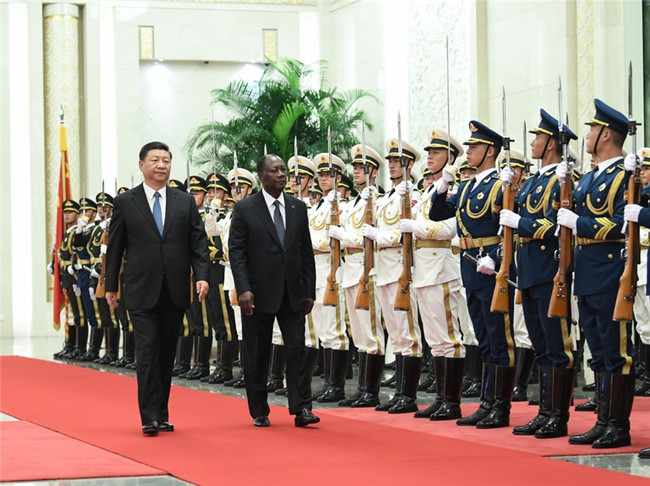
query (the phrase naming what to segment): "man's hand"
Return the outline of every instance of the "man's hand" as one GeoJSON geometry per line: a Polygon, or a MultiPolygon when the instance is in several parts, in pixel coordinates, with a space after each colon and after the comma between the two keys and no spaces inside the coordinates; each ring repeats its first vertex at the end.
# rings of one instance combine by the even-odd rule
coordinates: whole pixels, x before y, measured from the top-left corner
{"type": "Polygon", "coordinates": [[[107,291],[105,293],[105,297],[111,309],[115,310],[118,307],[117,292],[113,292],[107,291]]]}
{"type": "Polygon", "coordinates": [[[325,198],[327,203],[331,204],[333,203],[336,198],[337,200],[338,191],[332,189],[327,195],[325,198]]]}
{"type": "Polygon", "coordinates": [[[365,187],[361,192],[360,196],[363,201],[366,202],[373,196],[373,192],[375,191],[375,187],[373,186],[369,186],[371,187],[365,187]]]}
{"type": "Polygon", "coordinates": [[[557,215],[557,223],[562,226],[568,227],[572,230],[576,230],[577,225],[578,215],[572,211],[565,208],[559,208],[557,215]]]}
{"type": "Polygon", "coordinates": [[[637,166],[637,162],[638,160],[637,155],[633,153],[628,153],[630,154],[627,154],[624,160],[624,169],[629,172],[631,172],[635,170],[637,166]]]}
{"type": "Polygon", "coordinates": [[[82,216],[78,218],[76,232],[78,234],[82,233],[82,232],[84,228],[88,223],[85,216],[82,216]]]}
{"type": "Polygon", "coordinates": [[[238,296],[238,303],[242,311],[245,315],[249,316],[253,314],[254,304],[254,294],[250,291],[246,291],[238,296]]]}
{"type": "Polygon", "coordinates": [[[400,197],[400,198],[404,199],[407,193],[411,191],[412,187],[412,183],[409,181],[403,181],[396,186],[395,187],[395,191],[400,197]]]}
{"type": "Polygon", "coordinates": [[[514,173],[511,169],[506,166],[502,170],[501,168],[500,178],[501,182],[505,185],[510,185],[512,182],[514,175],[514,173]]]}
{"type": "Polygon", "coordinates": [[[198,295],[198,301],[201,302],[205,299],[209,290],[209,283],[206,281],[201,280],[196,282],[196,291],[198,295]]]}
{"type": "Polygon", "coordinates": [[[569,170],[573,171],[574,164],[572,161],[569,165],[564,161],[558,165],[556,169],[556,173],[557,179],[561,182],[565,182],[566,177],[569,170]]]}
{"type": "Polygon", "coordinates": [[[345,231],[339,226],[331,225],[329,228],[328,232],[328,236],[335,239],[340,241],[344,239],[345,231]]]}
{"type": "Polygon", "coordinates": [[[444,194],[448,192],[450,186],[454,181],[454,175],[447,171],[443,169],[441,179],[439,179],[437,190],[437,194],[444,194]]]}
{"type": "Polygon", "coordinates": [[[313,308],[314,303],[314,299],[310,298],[306,298],[305,305],[305,313],[306,315],[310,314],[313,308]]]}
{"type": "Polygon", "coordinates": [[[99,279],[101,275],[97,272],[95,268],[92,268],[90,271],[90,276],[94,278],[99,279]]]}
{"type": "Polygon", "coordinates": [[[413,233],[413,220],[409,219],[400,219],[399,224],[400,232],[405,233],[413,233]]]}
{"type": "Polygon", "coordinates": [[[93,287],[89,287],[89,294],[91,301],[96,301],[95,289],[93,287]]]}
{"type": "Polygon", "coordinates": [[[496,264],[492,258],[488,256],[484,256],[479,259],[477,265],[476,271],[483,274],[490,275],[495,274],[495,268],[496,264]]]}
{"type": "Polygon", "coordinates": [[[54,269],[52,264],[50,261],[47,266],[47,272],[51,275],[53,275],[54,271],[54,269]]]}
{"type": "Polygon", "coordinates": [[[624,211],[624,220],[627,222],[631,222],[638,223],[640,213],[643,208],[639,205],[635,204],[626,204],[624,211]]]}
{"type": "Polygon", "coordinates": [[[502,209],[499,214],[500,214],[500,218],[499,223],[502,226],[506,226],[514,229],[518,229],[519,222],[521,218],[518,214],[510,210],[502,209]]]}
{"type": "Polygon", "coordinates": [[[377,236],[378,230],[374,227],[365,223],[362,225],[361,232],[363,237],[373,240],[376,240],[377,236]]]}

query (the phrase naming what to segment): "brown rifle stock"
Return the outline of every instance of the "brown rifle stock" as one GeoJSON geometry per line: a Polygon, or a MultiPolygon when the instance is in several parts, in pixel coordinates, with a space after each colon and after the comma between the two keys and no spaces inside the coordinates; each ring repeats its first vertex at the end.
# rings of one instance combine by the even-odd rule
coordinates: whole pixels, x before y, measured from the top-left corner
{"type": "MultiPolygon", "coordinates": [[[[101,298],[105,298],[105,275],[106,259],[106,255],[104,252],[101,257],[101,272],[95,293],[96,297],[101,298]]],[[[102,238],[102,245],[108,245],[108,240],[109,226],[107,225],[103,233],[102,238]]]]}
{"type": "MultiPolygon", "coordinates": [[[[411,270],[413,257],[412,248],[412,233],[402,233],[402,252],[403,260],[402,271],[398,281],[398,288],[394,305],[395,310],[411,311],[410,286],[412,279],[411,270]]],[[[402,202],[401,215],[402,219],[412,219],[411,200],[408,189],[404,199],[402,202]]]]}
{"type": "MultiPolygon", "coordinates": [[[[627,222],[628,232],[626,239],[625,259],[625,265],[623,273],[619,280],[619,286],[613,315],[613,319],[619,321],[633,321],[634,315],[633,305],[635,298],[637,281],[638,277],[637,273],[640,255],[639,226],[637,222],[627,222]]],[[[640,191],[641,183],[639,175],[641,171],[637,168],[629,179],[627,193],[627,204],[638,204],[640,197],[640,191]]]]}
{"type": "MultiPolygon", "coordinates": [[[[553,287],[547,315],[552,318],[569,318],[569,297],[571,293],[570,282],[567,277],[572,259],[573,244],[572,239],[572,229],[560,225],[558,270],[553,281],[553,287]]],[[[566,175],[566,180],[561,186],[561,207],[571,210],[573,205],[572,196],[571,172],[566,175]]]]}
{"type": "MultiPolygon", "coordinates": [[[[495,277],[496,281],[491,306],[491,311],[505,313],[509,312],[509,291],[508,284],[510,267],[513,260],[513,239],[514,233],[512,228],[504,226],[502,240],[502,259],[500,268],[495,277]]],[[[503,208],[512,211],[514,208],[514,196],[511,184],[503,187],[503,208]]]]}
{"type": "MultiPolygon", "coordinates": [[[[330,247],[331,251],[330,256],[330,272],[327,278],[327,282],[325,292],[323,299],[323,305],[330,306],[336,306],[339,298],[338,295],[339,286],[336,280],[336,274],[340,264],[340,241],[334,238],[330,238],[330,247]]],[[[340,224],[339,217],[339,208],[337,199],[335,198],[331,205],[330,216],[330,225],[338,226],[340,224]]]]}
{"type": "MultiPolygon", "coordinates": [[[[364,269],[359,281],[359,286],[355,303],[355,308],[368,310],[370,307],[370,291],[369,287],[370,277],[370,273],[374,265],[373,240],[364,237],[364,269]]],[[[369,198],[366,205],[364,216],[364,224],[372,225],[374,221],[374,211],[372,197],[369,198]]]]}

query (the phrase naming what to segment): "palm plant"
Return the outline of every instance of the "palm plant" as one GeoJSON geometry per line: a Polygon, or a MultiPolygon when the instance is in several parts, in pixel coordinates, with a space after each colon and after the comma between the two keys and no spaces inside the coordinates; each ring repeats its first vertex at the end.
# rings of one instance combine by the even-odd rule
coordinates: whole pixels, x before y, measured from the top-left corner
{"type": "Polygon", "coordinates": [[[199,126],[193,131],[186,144],[189,160],[197,167],[208,165],[210,171],[215,170],[225,173],[233,167],[233,150],[237,152],[240,167],[253,169],[265,146],[269,153],[274,153],[287,160],[294,155],[293,139],[297,137],[299,154],[312,157],[318,153],[327,151],[327,131],[330,126],[332,137],[332,152],[345,158],[350,147],[358,142],[354,134],[355,126],[363,120],[369,130],[373,127],[363,110],[358,107],[358,101],[368,97],[377,101],[376,97],[367,91],[356,89],[339,93],[335,88],[326,86],[326,68],[324,60],[311,66],[292,59],[282,59],[277,62],[269,61],[270,65],[264,72],[258,82],[235,81],[222,88],[212,90],[212,104],[225,106],[234,115],[227,123],[213,122],[199,126]]]}

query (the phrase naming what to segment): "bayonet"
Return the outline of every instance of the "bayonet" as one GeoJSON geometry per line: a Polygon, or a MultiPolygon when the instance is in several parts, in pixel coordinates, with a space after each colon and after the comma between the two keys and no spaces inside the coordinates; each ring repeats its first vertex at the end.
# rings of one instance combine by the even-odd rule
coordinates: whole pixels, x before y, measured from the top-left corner
{"type": "Polygon", "coordinates": [[[296,183],[298,192],[297,197],[302,198],[301,178],[300,176],[298,164],[298,149],[297,136],[294,136],[294,170],[296,183]]]}
{"type": "Polygon", "coordinates": [[[238,200],[241,200],[241,188],[239,182],[238,161],[236,150],[233,150],[233,154],[234,160],[233,164],[235,176],[235,185],[237,197],[238,200]]]}
{"type": "Polygon", "coordinates": [[[398,133],[398,154],[400,162],[400,165],[403,169],[403,180],[406,184],[407,180],[407,165],[404,158],[403,153],[402,143],[401,130],[401,115],[399,110],[397,115],[398,133]]]}
{"type": "Polygon", "coordinates": [[[334,179],[332,185],[333,185],[332,189],[334,189],[335,183],[335,177],[336,177],[332,159],[332,152],[331,133],[331,129],[328,125],[327,139],[328,149],[328,160],[330,175],[331,178],[334,179]]]}
{"type": "Polygon", "coordinates": [[[580,163],[581,174],[585,174],[584,159],[585,143],[585,139],[583,136],[581,143],[580,163]]]}
{"type": "Polygon", "coordinates": [[[523,139],[523,150],[524,166],[528,165],[527,162],[527,127],[526,122],[524,119],[523,126],[523,131],[522,135],[523,139]]]}
{"type": "Polygon", "coordinates": [[[365,133],[365,124],[362,120],[362,128],[361,132],[362,144],[362,160],[364,171],[366,178],[366,187],[370,192],[370,173],[369,166],[367,161],[366,152],[366,147],[365,142],[366,144],[365,133]]]}
{"type": "Polygon", "coordinates": [[[503,132],[503,148],[505,152],[506,156],[506,165],[508,169],[511,169],[510,152],[510,143],[515,140],[512,140],[507,136],[507,128],[506,117],[507,119],[506,110],[506,100],[505,89],[502,85],[502,110],[503,132]]]}
{"type": "Polygon", "coordinates": [[[447,108],[447,166],[449,166],[451,161],[451,153],[450,130],[450,94],[449,71],[449,44],[448,35],[446,35],[446,86],[447,108]]]}
{"type": "Polygon", "coordinates": [[[186,172],[187,188],[186,188],[188,193],[191,193],[190,186],[191,186],[190,181],[190,166],[189,157],[186,162],[186,172]]]}

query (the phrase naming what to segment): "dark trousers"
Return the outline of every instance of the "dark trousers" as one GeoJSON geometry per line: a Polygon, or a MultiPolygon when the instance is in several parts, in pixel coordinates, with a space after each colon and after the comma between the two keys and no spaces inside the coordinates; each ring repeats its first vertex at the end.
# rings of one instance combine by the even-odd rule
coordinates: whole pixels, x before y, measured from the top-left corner
{"type": "Polygon", "coordinates": [[[570,315],[567,319],[552,318],[548,317],[548,309],[553,288],[553,283],[549,282],[522,290],[522,307],[529,336],[535,350],[537,363],[540,366],[545,366],[557,368],[571,367],[573,359],[570,323],[570,315]]]}
{"type": "Polygon", "coordinates": [[[136,369],[138,388],[138,401],[142,424],[150,423],[154,421],[162,422],[169,420],[168,405],[177,340],[182,324],[184,310],[175,308],[172,303],[172,299],[167,287],[168,282],[164,281],[158,302],[154,308],[143,310],[128,310],[134,331],[136,355],[136,369]]]}
{"type": "Polygon", "coordinates": [[[490,310],[494,286],[479,289],[466,291],[468,309],[479,345],[481,357],[483,363],[505,366],[514,366],[514,331],[510,317],[513,311],[514,303],[514,294],[510,288],[508,293],[510,313],[493,312],[490,310]]]}
{"type": "Polygon", "coordinates": [[[632,327],[630,322],[618,322],[613,320],[613,315],[616,299],[616,292],[578,296],[578,302],[580,322],[584,329],[586,339],[592,354],[591,369],[597,372],[610,372],[620,374],[629,374],[635,353],[631,338],[632,327]]]}
{"type": "Polygon", "coordinates": [[[305,316],[304,312],[294,312],[291,308],[285,287],[281,306],[276,314],[265,314],[254,312],[250,317],[242,313],[243,346],[245,383],[250,415],[254,418],[269,415],[270,410],[267,401],[267,388],[269,360],[274,319],[277,318],[283,339],[286,356],[286,369],[287,391],[290,414],[298,414],[302,409],[307,408],[311,410],[312,406],[310,387],[311,377],[304,365],[307,360],[304,357],[306,350],[304,344],[305,340],[304,335],[305,316]]]}

